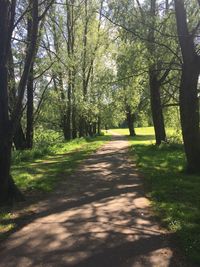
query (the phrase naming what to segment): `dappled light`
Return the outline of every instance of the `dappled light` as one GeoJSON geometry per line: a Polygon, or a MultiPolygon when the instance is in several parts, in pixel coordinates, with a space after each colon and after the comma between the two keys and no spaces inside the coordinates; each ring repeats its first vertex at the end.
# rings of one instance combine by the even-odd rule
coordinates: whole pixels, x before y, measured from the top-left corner
{"type": "Polygon", "coordinates": [[[39,266],[43,261],[48,266],[87,266],[104,267],[117,266],[156,266],[164,267],[173,266],[173,252],[170,242],[170,234],[160,228],[152,214],[149,201],[143,193],[142,178],[138,175],[136,167],[127,156],[128,141],[124,141],[122,136],[115,136],[113,141],[107,144],[95,154],[87,159],[78,169],[74,174],[71,174],[69,178],[63,176],[62,186],[46,201],[42,200],[32,214],[30,218],[26,218],[22,229],[13,234],[3,246],[3,250],[0,256],[3,260],[0,266],[13,266],[11,254],[15,262],[15,266],[39,266]],[[76,185],[76,190],[71,194],[68,190],[68,178],[76,185]]]}
{"type": "Polygon", "coordinates": [[[9,0],[0,0],[0,267],[68,267],[193,267],[200,266],[200,75],[200,0],[9,0]]]}

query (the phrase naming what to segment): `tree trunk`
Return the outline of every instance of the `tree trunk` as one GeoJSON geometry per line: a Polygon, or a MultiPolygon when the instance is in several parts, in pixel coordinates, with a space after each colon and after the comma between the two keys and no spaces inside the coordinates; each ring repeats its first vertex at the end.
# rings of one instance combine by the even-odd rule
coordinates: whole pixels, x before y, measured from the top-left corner
{"type": "Polygon", "coordinates": [[[187,161],[187,168],[189,172],[200,172],[200,142],[199,119],[199,102],[197,89],[199,73],[198,66],[194,64],[189,65],[184,65],[182,69],[182,74],[180,88],[180,106],[181,122],[182,130],[184,145],[187,161]]]}
{"type": "MultiPolygon", "coordinates": [[[[10,177],[10,173],[11,155],[11,149],[12,143],[7,140],[8,137],[5,136],[1,130],[0,135],[0,185],[1,183],[0,190],[0,204],[5,204],[5,202],[9,201],[10,195],[9,181],[10,177]]],[[[1,125],[2,127],[2,121],[0,121],[1,125]]],[[[5,132],[5,127],[4,130],[5,132]]]]}
{"type": "Polygon", "coordinates": [[[97,132],[99,136],[101,133],[101,119],[99,115],[98,117],[97,128],[97,132]]]}
{"type": "Polygon", "coordinates": [[[151,0],[150,14],[152,19],[152,21],[149,30],[149,38],[148,49],[154,63],[150,62],[149,71],[149,78],[150,96],[151,108],[152,116],[154,127],[156,141],[156,145],[160,145],[162,141],[166,142],[166,136],[164,123],[164,119],[162,109],[160,93],[160,83],[158,79],[158,72],[156,72],[156,68],[155,57],[155,38],[156,16],[156,7],[157,1],[155,0],[151,0]]]}
{"type": "Polygon", "coordinates": [[[130,137],[131,135],[132,137],[136,135],[134,127],[134,114],[130,112],[132,111],[129,109],[128,109],[126,113],[128,126],[129,130],[130,137]]]}
{"type": "Polygon", "coordinates": [[[97,123],[95,121],[93,124],[93,132],[95,136],[97,132],[97,123]]]}
{"type": "Polygon", "coordinates": [[[64,140],[68,140],[67,124],[67,118],[66,114],[63,114],[62,121],[61,125],[64,137],[64,140]]]}
{"type": "Polygon", "coordinates": [[[165,5],[166,13],[168,13],[169,9],[169,0],[166,0],[165,5]]]}
{"type": "Polygon", "coordinates": [[[82,115],[79,119],[79,137],[83,137],[86,136],[86,125],[85,118],[82,117],[82,115]]]}
{"type": "Polygon", "coordinates": [[[71,135],[72,137],[71,130],[71,107],[70,104],[67,108],[66,119],[66,125],[65,134],[66,132],[65,136],[65,140],[69,140],[67,141],[71,140],[71,135]]]}
{"type": "Polygon", "coordinates": [[[149,73],[149,78],[150,94],[151,106],[152,116],[154,127],[156,141],[156,145],[160,145],[162,142],[166,142],[166,135],[164,123],[164,119],[163,114],[161,101],[159,84],[157,80],[157,77],[153,70],[150,70],[149,73]]]}
{"type": "Polygon", "coordinates": [[[72,137],[73,139],[77,138],[77,131],[76,116],[76,110],[75,106],[73,106],[72,111],[72,137]]]}
{"type": "Polygon", "coordinates": [[[85,136],[90,136],[90,131],[89,133],[90,129],[90,123],[89,125],[88,121],[85,120],[85,136]]]}
{"type": "Polygon", "coordinates": [[[15,201],[20,201],[24,200],[23,196],[16,186],[10,174],[11,156],[12,142],[8,137],[6,133],[2,135],[2,131],[0,134],[1,139],[0,142],[0,171],[0,185],[1,183],[0,190],[0,206],[6,204],[11,204],[15,201]]]}
{"type": "Polygon", "coordinates": [[[33,125],[34,118],[33,115],[33,97],[34,99],[33,92],[34,91],[33,84],[33,62],[31,66],[31,67],[27,84],[27,120],[26,137],[26,148],[31,149],[32,149],[33,145],[33,130],[34,132],[33,125]]]}
{"type": "MultiPolygon", "coordinates": [[[[11,127],[8,114],[8,102],[7,79],[7,66],[1,63],[3,63],[0,59],[0,205],[7,203],[9,203],[12,199],[16,197],[18,191],[14,185],[13,181],[10,175],[11,155],[12,142],[11,127]]],[[[1,23],[0,21],[0,25],[1,27],[1,23]]]]}
{"type": "Polygon", "coordinates": [[[17,188],[10,174],[11,156],[12,140],[19,122],[24,94],[25,88],[27,81],[33,56],[34,54],[37,40],[38,18],[38,1],[36,0],[30,2],[32,6],[31,14],[33,21],[33,26],[31,30],[31,39],[28,45],[25,60],[23,72],[18,87],[18,95],[17,102],[13,111],[10,120],[8,113],[8,88],[9,90],[8,81],[8,60],[9,50],[12,33],[12,21],[14,21],[14,17],[15,12],[12,12],[12,16],[10,16],[10,1],[0,0],[0,59],[0,203],[2,204],[10,201],[23,199],[20,192],[17,188]]]}
{"type": "Polygon", "coordinates": [[[70,70],[69,73],[69,77],[68,86],[67,103],[66,120],[66,140],[71,140],[72,135],[71,128],[71,103],[72,99],[71,101],[72,89],[72,75],[70,70]]]}
{"type": "Polygon", "coordinates": [[[17,127],[13,140],[16,150],[22,150],[26,149],[26,140],[22,127],[21,123],[19,123],[19,125],[17,127]]]}
{"type": "Polygon", "coordinates": [[[198,88],[198,82],[200,71],[200,57],[196,51],[194,42],[195,32],[199,27],[195,27],[190,33],[188,27],[188,21],[184,1],[175,0],[175,8],[177,28],[178,36],[182,54],[183,59],[181,80],[180,89],[180,107],[181,123],[184,145],[187,161],[187,168],[189,172],[200,172],[200,139],[199,116],[198,88]]]}
{"type": "Polygon", "coordinates": [[[0,0],[0,7],[1,5],[0,12],[0,45],[0,205],[4,204],[10,201],[14,198],[14,199],[18,198],[18,192],[20,196],[21,196],[10,175],[11,155],[12,141],[12,137],[11,124],[9,118],[8,109],[9,111],[8,104],[8,59],[8,48],[10,45],[9,35],[12,36],[9,32],[9,27],[10,23],[9,19],[9,2],[4,0],[0,0]]]}

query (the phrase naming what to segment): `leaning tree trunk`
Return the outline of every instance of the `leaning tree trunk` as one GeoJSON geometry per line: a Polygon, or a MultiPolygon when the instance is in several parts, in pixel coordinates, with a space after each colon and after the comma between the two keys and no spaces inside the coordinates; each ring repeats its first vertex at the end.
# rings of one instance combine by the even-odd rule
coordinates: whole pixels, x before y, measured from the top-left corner
{"type": "Polygon", "coordinates": [[[166,135],[164,121],[162,106],[161,101],[160,92],[160,88],[159,84],[157,80],[157,77],[153,70],[150,70],[149,75],[150,96],[151,106],[152,116],[155,134],[156,141],[156,145],[160,145],[162,142],[166,142],[166,135]]]}

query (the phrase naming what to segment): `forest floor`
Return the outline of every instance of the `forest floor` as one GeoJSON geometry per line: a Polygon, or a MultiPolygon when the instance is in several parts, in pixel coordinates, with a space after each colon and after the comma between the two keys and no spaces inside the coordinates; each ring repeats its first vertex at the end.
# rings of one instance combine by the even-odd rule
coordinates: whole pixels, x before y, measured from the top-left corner
{"type": "Polygon", "coordinates": [[[173,234],[161,228],[154,215],[149,201],[145,196],[143,188],[143,180],[134,163],[129,157],[129,141],[124,137],[115,133],[111,141],[104,144],[102,148],[82,162],[74,173],[70,177],[76,186],[72,193],[66,189],[68,182],[63,179],[56,191],[52,192],[46,200],[42,200],[32,207],[32,211],[25,217],[23,222],[17,231],[8,237],[0,246],[0,267],[7,267],[46,266],[101,267],[180,267],[187,266],[173,245],[173,234]]]}

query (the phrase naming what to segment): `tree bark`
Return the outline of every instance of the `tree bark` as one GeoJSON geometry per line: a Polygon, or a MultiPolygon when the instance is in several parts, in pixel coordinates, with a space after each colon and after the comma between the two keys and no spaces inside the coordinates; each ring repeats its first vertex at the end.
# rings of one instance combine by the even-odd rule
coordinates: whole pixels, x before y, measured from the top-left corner
{"type": "Polygon", "coordinates": [[[72,94],[71,85],[71,71],[69,71],[69,77],[68,88],[67,99],[67,103],[66,120],[66,134],[65,139],[67,140],[71,140],[72,136],[71,125],[71,114],[72,116],[71,111],[72,113],[71,106],[71,92],[72,94]]]}
{"type": "Polygon", "coordinates": [[[0,12],[0,45],[0,205],[7,203],[13,199],[18,199],[19,195],[21,198],[21,195],[17,189],[10,175],[11,156],[12,140],[12,130],[11,123],[9,119],[8,94],[8,51],[9,53],[8,47],[10,47],[10,41],[11,35],[9,31],[10,20],[11,20],[9,12],[10,9],[9,2],[5,0],[0,0],[0,7],[1,5],[0,12]]]}
{"type": "MultiPolygon", "coordinates": [[[[153,121],[156,140],[156,145],[161,145],[162,141],[166,142],[166,136],[165,129],[164,120],[161,102],[160,89],[160,83],[158,78],[158,74],[156,71],[156,63],[154,62],[150,63],[149,72],[149,83],[150,91],[151,109],[153,121]]],[[[149,30],[149,41],[148,48],[150,55],[154,56],[155,48],[155,30],[156,8],[156,0],[151,0],[151,4],[150,13],[152,21],[149,30]]],[[[154,57],[153,59],[151,60],[155,61],[154,57]]]]}
{"type": "Polygon", "coordinates": [[[73,139],[77,138],[78,134],[77,136],[77,130],[76,115],[76,111],[75,104],[73,104],[72,113],[72,137],[73,139]]]}
{"type": "MultiPolygon", "coordinates": [[[[11,113],[14,108],[17,100],[16,90],[16,86],[14,69],[14,65],[12,51],[11,47],[9,47],[8,56],[8,87],[9,109],[11,113]]],[[[14,135],[13,141],[16,149],[19,150],[24,150],[26,147],[26,140],[23,129],[21,123],[22,122],[19,122],[14,135]]]]}
{"type": "Polygon", "coordinates": [[[33,80],[33,63],[32,63],[28,79],[27,86],[27,120],[26,137],[26,148],[28,149],[32,149],[33,145],[33,141],[34,127],[33,129],[34,117],[33,113],[34,109],[33,102],[34,95],[33,80]]]}
{"type": "Polygon", "coordinates": [[[133,137],[134,136],[136,135],[134,127],[134,115],[131,111],[130,107],[127,107],[126,114],[127,120],[129,131],[129,135],[133,137]]]}
{"type": "Polygon", "coordinates": [[[162,142],[166,142],[166,134],[165,130],[164,119],[163,115],[162,106],[160,94],[160,87],[159,83],[157,79],[157,76],[154,71],[150,69],[149,73],[149,77],[150,95],[150,99],[152,116],[155,134],[156,141],[156,145],[160,145],[162,142]]]}
{"type": "Polygon", "coordinates": [[[97,132],[99,136],[101,133],[101,120],[100,116],[98,116],[97,127],[97,132]]]}
{"type": "Polygon", "coordinates": [[[165,5],[166,13],[168,13],[169,9],[169,0],[166,0],[165,5]]]}
{"type": "Polygon", "coordinates": [[[26,143],[26,139],[24,133],[21,123],[19,123],[16,130],[13,140],[16,150],[22,150],[26,149],[27,145],[26,143]]]}
{"type": "Polygon", "coordinates": [[[182,72],[180,88],[180,108],[181,122],[184,145],[187,161],[187,168],[189,172],[200,172],[200,142],[199,119],[199,102],[197,88],[198,83],[199,71],[197,65],[193,63],[188,65],[184,64],[182,68],[182,72]]]}
{"type": "Polygon", "coordinates": [[[79,120],[79,137],[84,137],[86,135],[86,131],[84,130],[86,130],[85,121],[83,117],[80,117],[79,120]]]}
{"type": "Polygon", "coordinates": [[[184,2],[180,0],[175,0],[175,9],[177,26],[177,30],[183,58],[182,71],[180,87],[180,107],[181,123],[184,145],[187,161],[187,170],[190,172],[200,172],[200,139],[199,116],[199,111],[198,88],[198,80],[200,73],[200,57],[195,50],[194,37],[191,33],[189,33],[187,22],[187,17],[184,2]]]}
{"type": "Polygon", "coordinates": [[[95,121],[93,124],[93,134],[96,135],[97,131],[97,123],[95,121]]]}
{"type": "MultiPolygon", "coordinates": [[[[10,176],[11,154],[12,143],[11,132],[11,127],[8,114],[8,108],[7,75],[7,67],[5,63],[1,61],[2,57],[1,52],[0,50],[0,204],[3,204],[10,200],[11,190],[10,186],[11,182],[10,183],[11,178],[10,176]]],[[[2,22],[1,17],[0,20],[0,38],[2,37],[1,33],[2,27],[2,22]]],[[[2,5],[2,1],[0,1],[0,5],[2,5]]],[[[2,10],[5,6],[1,6],[2,10]]],[[[6,14],[5,8],[4,10],[5,14],[6,14]]],[[[0,11],[0,17],[2,15],[0,11]]],[[[3,35],[4,37],[5,39],[5,35],[3,35]]]]}
{"type": "Polygon", "coordinates": [[[13,3],[11,3],[12,7],[10,9],[10,1],[4,0],[0,0],[0,60],[0,204],[11,201],[16,200],[22,199],[22,195],[16,186],[10,174],[12,140],[13,138],[20,119],[22,104],[24,93],[30,68],[36,45],[37,38],[38,20],[38,0],[30,1],[32,6],[32,10],[31,14],[33,21],[33,26],[31,30],[31,42],[28,44],[23,73],[19,83],[18,92],[19,92],[16,104],[14,109],[10,120],[9,116],[8,97],[8,92],[9,88],[8,81],[8,58],[11,39],[12,34],[12,30],[11,24],[13,24],[14,19],[13,17],[15,13],[13,10],[13,3]]]}

